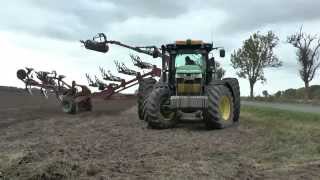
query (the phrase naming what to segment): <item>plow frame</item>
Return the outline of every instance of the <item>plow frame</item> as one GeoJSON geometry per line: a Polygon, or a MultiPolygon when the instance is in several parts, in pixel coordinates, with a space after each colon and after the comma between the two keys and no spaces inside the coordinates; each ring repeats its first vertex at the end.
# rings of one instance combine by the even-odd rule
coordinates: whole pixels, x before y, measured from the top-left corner
{"type": "Polygon", "coordinates": [[[21,69],[17,71],[17,78],[24,82],[25,86],[25,89],[32,95],[33,95],[32,90],[33,87],[40,88],[40,90],[41,94],[47,98],[48,98],[48,92],[51,93],[55,94],[57,99],[61,102],[62,98],[61,95],[62,95],[72,88],[73,87],[66,82],[62,79],[66,77],[62,75],[57,76],[57,75],[56,71],[49,72],[41,71],[36,71],[35,72],[33,68],[24,68],[27,70],[21,69]],[[38,79],[38,81],[33,78],[33,74],[34,72],[38,79]]]}
{"type": "Polygon", "coordinates": [[[113,85],[115,84],[110,84],[103,90],[99,92],[90,93],[90,94],[79,95],[76,97],[75,98],[75,102],[80,102],[88,98],[93,99],[103,99],[105,100],[110,99],[111,96],[122,91],[127,89],[138,84],[140,80],[141,80],[144,78],[149,76],[154,77],[160,77],[161,75],[161,69],[154,66],[150,72],[143,74],[137,73],[136,77],[130,80],[126,81],[125,80],[120,83],[119,85],[115,86],[113,85]]]}

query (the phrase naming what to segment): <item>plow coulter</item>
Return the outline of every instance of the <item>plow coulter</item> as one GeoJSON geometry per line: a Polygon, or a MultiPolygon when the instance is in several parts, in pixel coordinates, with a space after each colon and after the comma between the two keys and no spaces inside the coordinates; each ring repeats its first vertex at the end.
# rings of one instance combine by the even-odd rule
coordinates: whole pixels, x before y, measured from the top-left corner
{"type": "Polygon", "coordinates": [[[115,62],[118,72],[124,74],[132,76],[136,76],[138,73],[137,71],[133,70],[132,70],[127,67],[126,66],[123,62],[121,64],[119,61],[115,61],[115,62]]]}
{"type": "Polygon", "coordinates": [[[161,69],[160,69],[155,66],[148,72],[143,74],[137,71],[127,68],[124,64],[117,61],[116,60],[116,65],[119,73],[121,73],[126,75],[135,76],[135,77],[129,80],[126,80],[117,76],[113,75],[110,71],[106,72],[102,67],[98,67],[101,73],[101,75],[104,81],[102,81],[95,75],[95,80],[92,80],[92,79],[89,74],[86,74],[86,77],[89,84],[89,86],[97,88],[101,91],[90,94],[90,98],[101,98],[106,99],[110,98],[113,94],[118,93],[124,90],[134,86],[138,84],[146,78],[160,77],[161,71],[161,69]],[[107,81],[110,83],[108,83],[103,82],[107,81]]]}
{"type": "Polygon", "coordinates": [[[151,63],[144,62],[141,60],[139,56],[135,56],[131,54],[130,57],[131,58],[134,65],[142,69],[152,69],[154,65],[150,64],[151,63]]]}
{"type": "Polygon", "coordinates": [[[73,114],[80,110],[87,110],[85,111],[91,110],[91,104],[90,99],[84,99],[78,102],[76,106],[71,106],[72,102],[75,97],[80,96],[91,94],[91,92],[86,86],[77,84],[75,81],[72,81],[71,85],[65,82],[63,79],[67,77],[63,75],[58,75],[56,71],[49,72],[45,71],[36,71],[32,68],[24,68],[26,69],[21,69],[17,71],[17,78],[24,82],[26,90],[32,95],[33,95],[32,89],[39,89],[41,94],[42,95],[47,98],[49,94],[53,94],[62,106],[62,110],[67,113],[73,114]]]}

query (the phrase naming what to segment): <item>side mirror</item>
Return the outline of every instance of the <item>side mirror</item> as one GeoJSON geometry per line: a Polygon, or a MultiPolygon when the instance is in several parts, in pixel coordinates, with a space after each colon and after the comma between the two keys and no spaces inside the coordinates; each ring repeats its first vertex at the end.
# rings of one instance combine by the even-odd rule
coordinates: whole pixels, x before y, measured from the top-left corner
{"type": "Polygon", "coordinates": [[[223,57],[221,58],[225,57],[225,50],[223,49],[221,49],[219,53],[220,53],[220,57],[223,57]]]}

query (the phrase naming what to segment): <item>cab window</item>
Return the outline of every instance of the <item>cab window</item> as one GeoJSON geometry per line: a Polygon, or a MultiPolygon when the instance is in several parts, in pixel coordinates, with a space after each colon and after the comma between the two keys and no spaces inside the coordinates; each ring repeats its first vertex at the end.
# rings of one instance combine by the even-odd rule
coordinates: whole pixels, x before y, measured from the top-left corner
{"type": "Polygon", "coordinates": [[[189,65],[197,65],[202,66],[203,64],[203,59],[204,59],[202,54],[177,54],[175,58],[175,66],[178,67],[189,65]]]}

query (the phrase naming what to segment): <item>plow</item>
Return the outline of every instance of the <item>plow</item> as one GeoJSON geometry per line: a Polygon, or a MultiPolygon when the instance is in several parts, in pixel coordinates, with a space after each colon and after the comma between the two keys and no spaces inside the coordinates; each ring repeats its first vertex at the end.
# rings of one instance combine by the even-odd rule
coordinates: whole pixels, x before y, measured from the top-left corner
{"type": "Polygon", "coordinates": [[[140,73],[140,71],[128,68],[126,64],[116,60],[115,63],[118,73],[128,76],[133,76],[128,80],[115,75],[110,71],[107,71],[103,68],[99,66],[100,76],[94,75],[93,79],[89,74],[85,74],[90,87],[94,88],[98,88],[99,92],[92,93],[86,85],[78,85],[74,80],[70,86],[62,80],[66,77],[58,74],[54,70],[52,73],[44,72],[34,72],[36,76],[37,80],[31,76],[33,69],[19,70],[17,73],[18,78],[24,82],[30,93],[32,87],[40,88],[42,94],[54,93],[59,100],[64,112],[74,114],[80,111],[91,111],[93,98],[108,100],[115,94],[139,84],[137,96],[137,105],[138,115],[141,120],[145,120],[151,128],[162,129],[174,127],[185,114],[192,114],[199,119],[201,119],[209,129],[219,129],[231,126],[239,122],[240,108],[240,90],[237,78],[224,78],[217,76],[216,64],[215,57],[209,57],[212,50],[219,50],[220,57],[225,57],[225,50],[220,47],[213,47],[213,43],[206,43],[200,40],[193,40],[189,39],[168,44],[162,45],[161,47],[151,46],[131,46],[118,41],[108,40],[105,34],[99,33],[91,39],[80,41],[86,49],[104,53],[109,52],[109,45],[115,45],[156,58],[161,58],[162,62],[161,69],[150,63],[145,62],[138,56],[130,54],[130,57],[134,66],[142,70],[147,70],[147,73],[140,73]],[[160,77],[158,81],[155,77],[160,77]]]}
{"type": "MultiPolygon", "coordinates": [[[[161,69],[149,63],[142,61],[139,56],[130,55],[133,65],[141,69],[147,69],[148,72],[142,74],[138,71],[128,68],[123,62],[115,61],[114,62],[119,73],[135,77],[128,80],[115,75],[110,70],[106,71],[103,67],[99,67],[100,75],[101,78],[94,74],[94,80],[89,74],[85,74],[89,86],[77,84],[74,80],[70,85],[63,80],[67,77],[63,75],[57,75],[56,71],[49,72],[43,71],[36,71],[32,68],[19,69],[17,72],[17,78],[24,82],[26,90],[32,95],[33,95],[32,89],[39,89],[42,95],[47,98],[49,94],[54,94],[61,105],[63,112],[71,114],[75,114],[79,112],[92,110],[92,99],[101,99],[108,100],[115,94],[134,86],[149,78],[160,77],[161,73],[161,69]],[[96,88],[100,91],[97,92],[91,92],[89,87],[96,88]]],[[[92,40],[82,41],[87,49],[103,52],[108,52],[108,47],[102,46],[101,41],[105,38],[104,34],[99,34],[92,40]]],[[[148,52],[139,47],[133,47],[114,41],[117,44],[135,49],[141,52],[148,52]]]]}
{"type": "Polygon", "coordinates": [[[65,76],[63,75],[57,75],[56,71],[49,72],[43,71],[36,71],[32,68],[24,68],[26,69],[21,69],[17,71],[17,77],[25,83],[25,88],[31,95],[33,94],[32,89],[35,88],[39,88],[42,95],[48,98],[48,93],[53,93],[59,101],[62,101],[62,95],[66,93],[68,90],[72,88],[72,85],[67,84],[64,80],[65,76]]]}

